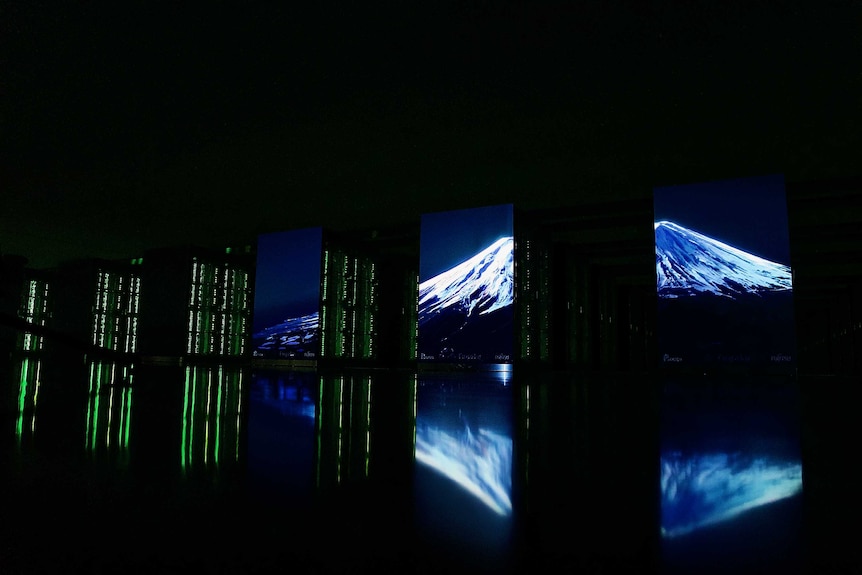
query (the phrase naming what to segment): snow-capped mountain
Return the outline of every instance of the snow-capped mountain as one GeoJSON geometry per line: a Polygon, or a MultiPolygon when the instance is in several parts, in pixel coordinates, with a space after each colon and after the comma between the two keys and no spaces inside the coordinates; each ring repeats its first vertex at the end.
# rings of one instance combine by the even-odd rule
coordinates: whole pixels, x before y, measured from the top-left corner
{"type": "Polygon", "coordinates": [[[658,296],[664,298],[673,298],[708,293],[733,299],[742,294],[756,294],[792,290],[791,270],[788,266],[759,257],[669,221],[655,222],[656,265],[658,296]]]}
{"type": "Polygon", "coordinates": [[[514,241],[512,237],[504,237],[499,239],[489,246],[466,261],[440,274],[421,283],[419,287],[419,318],[420,324],[430,317],[444,310],[459,311],[467,316],[482,315],[512,305],[514,296],[513,279],[513,249],[514,241]]]}
{"type": "Polygon", "coordinates": [[[315,312],[308,315],[295,318],[289,318],[278,324],[263,329],[253,335],[253,339],[257,342],[256,349],[263,351],[279,347],[284,348],[294,348],[312,343],[316,340],[319,324],[319,314],[315,312]]]}

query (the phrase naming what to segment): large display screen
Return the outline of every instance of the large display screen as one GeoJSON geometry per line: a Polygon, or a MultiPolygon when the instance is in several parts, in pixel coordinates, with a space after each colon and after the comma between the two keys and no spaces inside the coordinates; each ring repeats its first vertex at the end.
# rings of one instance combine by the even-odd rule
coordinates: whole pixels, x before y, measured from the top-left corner
{"type": "Polygon", "coordinates": [[[418,322],[418,359],[424,362],[464,363],[511,363],[513,350],[514,250],[513,205],[504,205],[426,214],[422,214],[420,234],[420,262],[418,322]]]}
{"type": "Polygon", "coordinates": [[[797,392],[789,389],[750,389],[729,381],[728,385],[713,385],[709,393],[696,393],[691,385],[688,391],[666,389],[663,399],[660,447],[660,529],[665,572],[695,573],[720,568],[724,572],[755,572],[766,564],[771,572],[786,572],[774,568],[780,565],[792,565],[801,561],[803,512],[802,501],[803,477],[800,432],[800,416],[797,392]]]}
{"type": "Polygon", "coordinates": [[[261,235],[258,237],[252,343],[254,357],[273,359],[314,359],[319,355],[320,337],[319,319],[322,245],[322,228],[307,228],[261,235]]]}
{"type": "Polygon", "coordinates": [[[655,240],[658,307],[658,342],[660,363],[666,367],[737,366],[767,366],[790,371],[795,363],[795,342],[792,281],[785,188],[783,176],[761,177],[654,189],[655,240]]]}

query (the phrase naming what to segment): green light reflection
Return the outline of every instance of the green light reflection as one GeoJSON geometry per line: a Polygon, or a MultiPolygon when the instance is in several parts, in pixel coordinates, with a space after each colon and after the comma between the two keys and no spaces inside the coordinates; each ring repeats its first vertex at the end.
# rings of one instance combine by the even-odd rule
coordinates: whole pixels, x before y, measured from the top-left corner
{"type": "Polygon", "coordinates": [[[181,447],[181,466],[184,473],[196,467],[207,468],[211,466],[217,467],[221,464],[238,461],[240,457],[240,441],[242,418],[242,385],[245,372],[240,368],[231,368],[191,365],[186,367],[185,374],[181,447]],[[195,442],[195,436],[203,437],[202,441],[195,442]]]}
{"type": "Polygon", "coordinates": [[[88,366],[89,389],[87,398],[85,448],[92,453],[106,453],[112,455],[126,454],[129,446],[132,395],[133,387],[133,365],[120,366],[117,362],[91,361],[88,366]]]}

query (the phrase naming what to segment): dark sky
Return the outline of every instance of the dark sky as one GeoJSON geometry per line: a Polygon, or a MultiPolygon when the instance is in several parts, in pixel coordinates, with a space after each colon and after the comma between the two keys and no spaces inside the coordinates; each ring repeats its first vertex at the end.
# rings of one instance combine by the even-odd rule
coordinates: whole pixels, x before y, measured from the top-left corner
{"type": "Polygon", "coordinates": [[[251,3],[206,12],[191,4],[3,2],[0,11],[0,252],[26,255],[35,268],[79,256],[131,257],[150,247],[181,244],[224,246],[249,243],[260,233],[320,225],[343,229],[400,224],[425,212],[507,203],[540,207],[646,194],[657,186],[784,172],[789,181],[858,175],[862,126],[862,7],[859,2],[800,3],[675,1],[535,2],[496,1],[251,3]]]}
{"type": "Polygon", "coordinates": [[[696,183],[654,189],[654,215],[656,221],[668,220],[758,256],[786,265],[790,265],[790,245],[785,184],[783,175],[764,176],[696,183]]]}
{"type": "Polygon", "coordinates": [[[322,230],[318,227],[312,227],[261,234],[258,239],[255,276],[254,319],[253,332],[278,324],[288,318],[298,317],[319,311],[322,240],[322,230]]]}
{"type": "Polygon", "coordinates": [[[454,267],[472,257],[502,237],[513,237],[514,221],[513,205],[505,204],[441,212],[430,212],[422,215],[420,221],[420,266],[419,281],[422,282],[454,267]]]}

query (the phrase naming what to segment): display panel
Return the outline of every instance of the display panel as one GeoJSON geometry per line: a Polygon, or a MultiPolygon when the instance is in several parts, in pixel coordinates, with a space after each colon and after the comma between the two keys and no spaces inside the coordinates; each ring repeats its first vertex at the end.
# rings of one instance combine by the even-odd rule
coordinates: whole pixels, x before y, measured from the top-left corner
{"type": "Polygon", "coordinates": [[[658,306],[658,343],[660,364],[667,368],[714,366],[765,367],[791,371],[795,363],[795,339],[787,212],[783,176],[771,176],[654,189],[656,267],[658,306]]]}
{"type": "Polygon", "coordinates": [[[418,359],[424,362],[466,363],[511,363],[513,352],[514,251],[513,205],[494,206],[428,214],[423,214],[421,222],[418,321],[418,359]]]}
{"type": "Polygon", "coordinates": [[[322,228],[307,228],[262,235],[258,239],[254,313],[252,344],[254,357],[273,359],[290,359],[315,358],[319,355],[320,337],[319,320],[322,242],[322,228]]]}
{"type": "Polygon", "coordinates": [[[770,565],[770,572],[785,572],[774,568],[784,565],[790,567],[801,562],[803,512],[802,507],[803,476],[800,434],[800,419],[797,392],[791,389],[740,387],[737,382],[713,383],[707,394],[690,385],[685,389],[666,388],[663,400],[660,444],[660,530],[665,573],[714,572],[758,572],[764,562],[770,565]]]}

